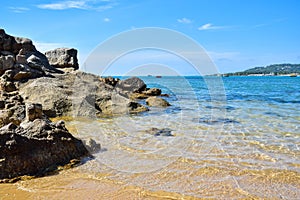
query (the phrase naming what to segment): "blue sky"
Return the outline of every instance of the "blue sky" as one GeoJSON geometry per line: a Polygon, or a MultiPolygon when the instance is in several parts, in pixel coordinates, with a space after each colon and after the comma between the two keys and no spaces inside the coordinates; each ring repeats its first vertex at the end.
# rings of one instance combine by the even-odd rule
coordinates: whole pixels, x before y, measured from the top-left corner
{"type": "MultiPolygon", "coordinates": [[[[144,27],[160,27],[178,31],[192,38],[204,47],[218,68],[220,72],[229,72],[242,70],[256,66],[262,66],[275,63],[300,63],[300,2],[296,0],[223,0],[169,0],[146,0],[142,1],[132,0],[72,0],[68,1],[54,0],[12,0],[1,2],[1,16],[0,20],[1,28],[5,29],[8,34],[31,38],[39,50],[43,51],[63,46],[72,47],[79,49],[80,62],[82,63],[98,44],[121,32],[144,27]]],[[[177,67],[182,74],[194,74],[191,70],[186,69],[181,62],[177,67]]],[[[118,66],[109,73],[118,74],[118,66]]],[[[130,59],[124,59],[127,65],[131,65],[130,59]]],[[[173,61],[170,65],[176,66],[173,61]]],[[[141,52],[137,56],[142,57],[141,52]]]]}

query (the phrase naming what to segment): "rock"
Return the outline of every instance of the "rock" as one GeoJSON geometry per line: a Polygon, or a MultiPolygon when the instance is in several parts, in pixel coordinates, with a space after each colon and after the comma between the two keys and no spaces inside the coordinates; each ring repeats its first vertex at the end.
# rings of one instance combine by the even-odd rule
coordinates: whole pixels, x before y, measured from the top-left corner
{"type": "Polygon", "coordinates": [[[37,51],[31,40],[27,38],[19,37],[14,37],[10,36],[12,37],[14,42],[13,41],[12,50],[14,54],[22,53],[21,54],[23,55],[30,54],[37,51]]]}
{"type": "Polygon", "coordinates": [[[14,83],[9,81],[1,81],[0,79],[0,90],[2,90],[8,92],[12,92],[17,90],[17,89],[14,83]]]}
{"type": "Polygon", "coordinates": [[[0,76],[8,70],[12,70],[14,75],[18,74],[14,80],[19,81],[26,80],[30,78],[34,78],[44,76],[50,76],[54,73],[62,73],[62,71],[58,70],[50,65],[46,56],[37,50],[30,39],[18,37],[14,37],[7,34],[5,32],[2,28],[0,34],[0,76]]]}
{"type": "Polygon", "coordinates": [[[23,98],[17,93],[19,92],[11,92],[9,93],[2,91],[0,93],[0,102],[2,102],[0,106],[0,127],[1,127],[10,123],[14,123],[15,125],[19,125],[25,118],[26,114],[25,113],[25,106],[23,102],[23,98]]]}
{"type": "Polygon", "coordinates": [[[143,93],[133,93],[129,95],[130,97],[130,99],[136,100],[145,99],[146,99],[150,96],[143,93]]]}
{"type": "Polygon", "coordinates": [[[16,63],[21,64],[28,64],[27,60],[25,55],[19,55],[19,53],[16,57],[16,63]]]}
{"type": "Polygon", "coordinates": [[[90,138],[86,140],[85,139],[84,144],[87,150],[91,153],[96,153],[100,151],[101,149],[101,145],[94,140],[90,138]]]}
{"type": "Polygon", "coordinates": [[[17,73],[16,73],[13,78],[14,80],[18,81],[28,79],[31,77],[32,77],[32,73],[31,72],[21,71],[17,73]]]}
{"type": "Polygon", "coordinates": [[[145,132],[155,136],[175,136],[171,133],[172,131],[172,130],[168,128],[159,129],[157,128],[152,128],[148,130],[145,132]]]}
{"type": "Polygon", "coordinates": [[[74,72],[61,75],[55,78],[44,77],[28,81],[20,86],[20,94],[24,97],[26,102],[35,102],[43,105],[43,111],[48,117],[63,116],[84,116],[93,117],[105,115],[117,115],[129,113],[135,113],[147,111],[148,109],[140,104],[129,99],[113,89],[115,88],[101,81],[98,76],[78,71],[74,71],[74,72]]]}
{"type": "Polygon", "coordinates": [[[157,96],[161,95],[161,90],[157,88],[147,88],[147,89],[141,92],[136,92],[132,93],[129,95],[131,99],[146,99],[151,96],[157,96]]]}
{"type": "Polygon", "coordinates": [[[26,104],[26,120],[30,121],[34,121],[36,119],[41,119],[43,114],[42,107],[42,105],[40,104],[36,104],[37,103],[33,104],[26,104]]]}
{"type": "Polygon", "coordinates": [[[156,96],[161,95],[161,89],[155,88],[151,88],[149,89],[148,89],[142,92],[143,94],[151,96],[156,96]]]}
{"type": "Polygon", "coordinates": [[[116,87],[116,84],[121,80],[119,78],[107,77],[100,77],[99,80],[104,83],[110,85],[114,87],[115,85],[116,87]]]}
{"type": "Polygon", "coordinates": [[[157,97],[150,97],[146,99],[146,104],[150,106],[159,107],[167,107],[171,105],[165,100],[161,98],[157,97]]]}
{"type": "Polygon", "coordinates": [[[81,141],[75,138],[64,128],[40,119],[37,119],[33,121],[18,127],[12,124],[8,124],[0,129],[0,179],[12,178],[24,175],[36,175],[38,176],[43,174],[51,169],[55,169],[55,166],[67,164],[69,162],[73,159],[77,159],[84,156],[88,156],[89,154],[81,141]]]}
{"type": "Polygon", "coordinates": [[[49,64],[48,60],[45,55],[37,51],[33,53],[27,58],[27,62],[30,67],[39,71],[40,71],[44,72],[45,76],[47,73],[61,73],[63,72],[59,71],[53,67],[49,64]]]}
{"type": "Polygon", "coordinates": [[[2,51],[1,50],[0,55],[7,56],[9,55],[14,56],[14,54],[12,52],[8,51],[2,51]]]}
{"type": "Polygon", "coordinates": [[[170,95],[168,94],[162,94],[159,96],[166,97],[170,97],[170,95]]]}
{"type": "Polygon", "coordinates": [[[148,111],[148,109],[142,105],[131,100],[117,93],[113,92],[111,96],[109,97],[103,98],[99,98],[96,100],[96,104],[99,108],[101,111],[100,116],[103,115],[118,115],[126,113],[132,114],[141,112],[148,111]]]}
{"type": "Polygon", "coordinates": [[[204,117],[199,119],[199,123],[202,123],[210,125],[221,124],[238,124],[241,122],[232,119],[226,118],[208,118],[204,117]]]}
{"type": "Polygon", "coordinates": [[[136,77],[132,77],[127,79],[119,81],[116,86],[116,88],[122,91],[127,92],[132,92],[130,93],[136,92],[140,92],[146,89],[146,84],[140,79],[136,77]]]}
{"type": "Polygon", "coordinates": [[[77,56],[77,50],[73,48],[58,48],[53,50],[45,52],[45,54],[49,61],[50,65],[51,65],[58,68],[72,68],[77,69],[79,68],[77,56]]]}
{"type": "Polygon", "coordinates": [[[4,100],[0,100],[0,109],[4,109],[5,107],[5,101],[4,100]]]}
{"type": "Polygon", "coordinates": [[[7,55],[5,56],[1,55],[0,58],[0,71],[4,71],[10,69],[12,69],[14,65],[15,59],[13,55],[7,55]]]}

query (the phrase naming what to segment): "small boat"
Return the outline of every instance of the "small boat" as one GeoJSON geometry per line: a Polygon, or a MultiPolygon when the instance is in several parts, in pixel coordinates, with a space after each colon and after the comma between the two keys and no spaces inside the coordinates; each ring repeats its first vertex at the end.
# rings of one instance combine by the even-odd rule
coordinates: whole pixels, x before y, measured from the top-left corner
{"type": "Polygon", "coordinates": [[[162,78],[162,76],[158,76],[160,75],[156,76],[156,78],[162,78]]]}
{"type": "Polygon", "coordinates": [[[229,75],[227,74],[223,74],[222,77],[229,77],[229,75]]]}
{"type": "Polygon", "coordinates": [[[297,74],[290,74],[290,77],[297,77],[297,74]]]}

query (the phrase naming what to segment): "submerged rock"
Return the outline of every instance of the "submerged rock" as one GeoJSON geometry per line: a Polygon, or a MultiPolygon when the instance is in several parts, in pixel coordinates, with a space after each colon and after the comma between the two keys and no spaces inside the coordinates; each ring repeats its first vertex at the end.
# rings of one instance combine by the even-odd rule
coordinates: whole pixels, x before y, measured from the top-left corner
{"type": "Polygon", "coordinates": [[[164,128],[160,129],[156,128],[152,128],[148,130],[145,132],[155,136],[175,136],[172,134],[172,130],[168,128],[164,128]]]}
{"type": "Polygon", "coordinates": [[[221,124],[238,124],[241,122],[232,119],[226,118],[200,118],[199,121],[199,123],[202,123],[210,125],[221,124]]]}

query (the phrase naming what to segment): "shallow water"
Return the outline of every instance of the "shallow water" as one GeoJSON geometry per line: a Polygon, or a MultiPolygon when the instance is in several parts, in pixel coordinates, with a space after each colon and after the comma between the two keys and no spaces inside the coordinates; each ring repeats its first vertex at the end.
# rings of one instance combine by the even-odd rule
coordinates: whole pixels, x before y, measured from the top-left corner
{"type": "Polygon", "coordinates": [[[164,77],[160,79],[152,77],[142,77],[148,85],[163,88],[163,92],[171,94],[167,100],[173,105],[166,109],[153,108],[148,112],[144,114],[102,119],[78,119],[67,120],[67,126],[74,135],[82,139],[92,138],[101,144],[102,150],[94,154],[95,159],[87,161],[79,167],[60,172],[58,175],[25,181],[11,185],[0,184],[0,198],[5,199],[12,199],[13,195],[20,195],[25,198],[48,199],[80,199],[84,197],[91,199],[154,199],[235,198],[300,199],[300,101],[300,78],[280,77],[229,77],[224,79],[209,77],[204,80],[200,77],[164,77]],[[174,137],[154,136],[147,131],[152,128],[170,128],[174,137]]]}

